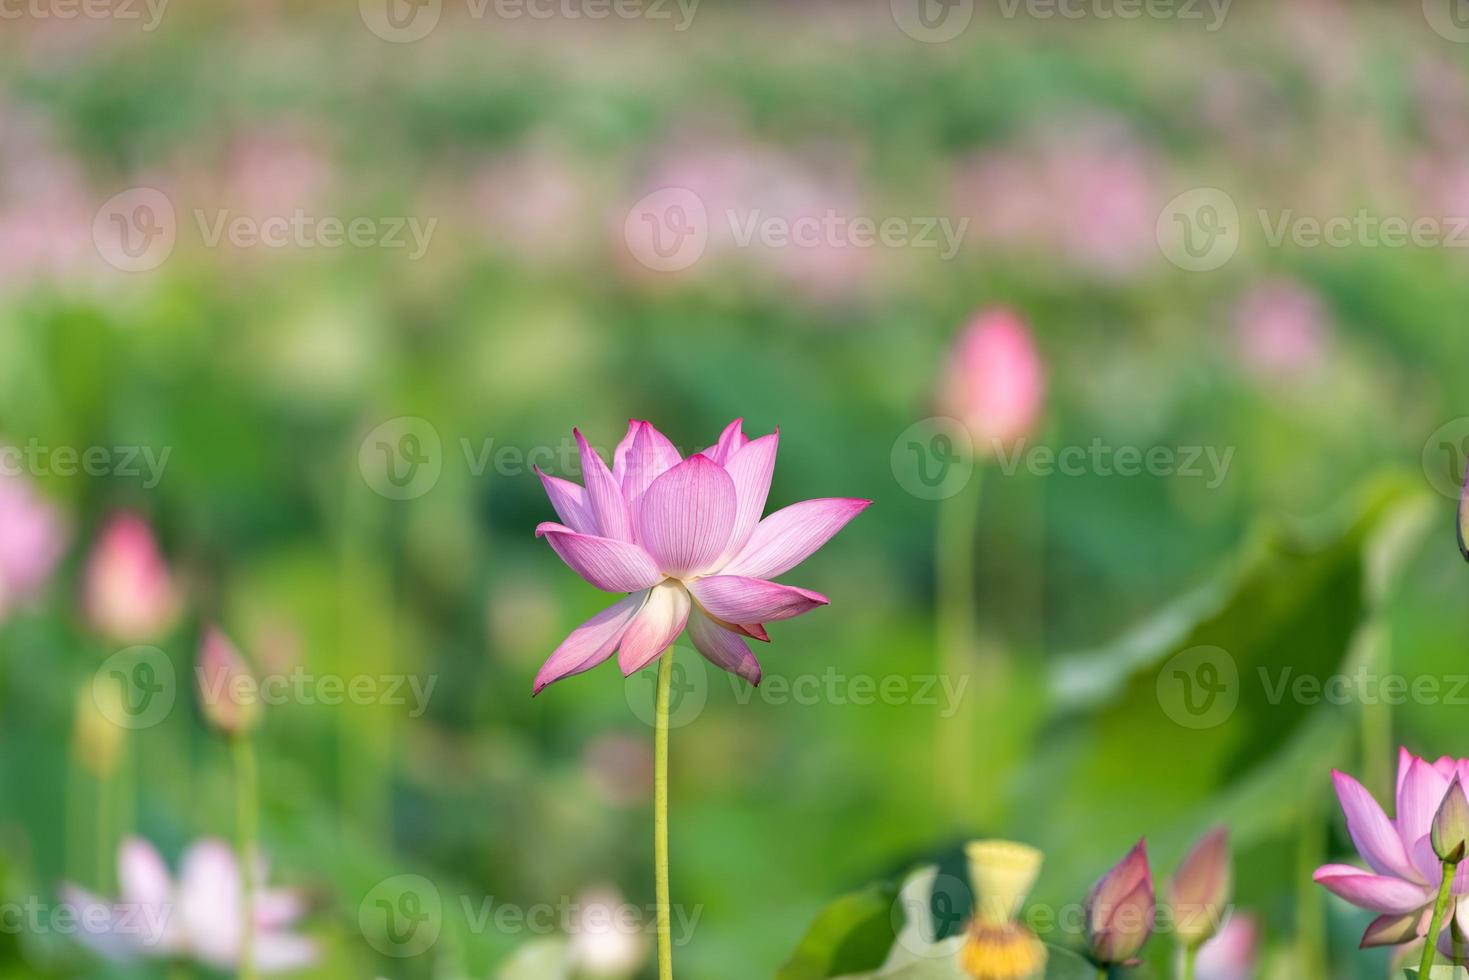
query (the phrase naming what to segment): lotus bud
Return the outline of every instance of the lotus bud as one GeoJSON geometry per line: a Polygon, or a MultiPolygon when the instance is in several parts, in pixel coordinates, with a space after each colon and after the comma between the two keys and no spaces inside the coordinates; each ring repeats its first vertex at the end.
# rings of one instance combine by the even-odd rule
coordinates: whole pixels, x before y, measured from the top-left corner
{"type": "Polygon", "coordinates": [[[978,454],[989,454],[1027,434],[1034,427],[1042,406],[1045,385],[1043,364],[1027,326],[1016,313],[1005,309],[992,309],[978,313],[956,340],[950,356],[940,400],[940,409],[964,423],[970,429],[978,454]]]}
{"type": "Polygon", "coordinates": [[[1004,841],[987,840],[972,842],[966,849],[971,880],[976,894],[975,912],[960,954],[960,965],[967,975],[978,980],[1026,980],[1043,975],[1047,959],[1046,948],[1030,930],[1015,920],[1039,873],[1043,859],[1041,852],[1026,845],[1004,841]]]}
{"type": "Polygon", "coordinates": [[[1193,948],[1206,941],[1216,933],[1226,913],[1232,892],[1232,874],[1227,828],[1221,827],[1210,832],[1184,857],[1172,879],[1169,898],[1179,942],[1193,948]]]}
{"type": "Polygon", "coordinates": [[[1469,802],[1457,775],[1444,795],[1431,826],[1431,841],[1434,852],[1441,861],[1456,865],[1464,859],[1469,842],[1469,802]]]}
{"type": "Polygon", "coordinates": [[[153,640],[170,628],[177,617],[179,605],[173,582],[150,527],[137,514],[125,513],[113,518],[103,529],[87,561],[84,577],[83,600],[84,610],[92,627],[105,636],[120,643],[138,643],[153,640]]]}
{"type": "Polygon", "coordinates": [[[1457,512],[1457,539],[1460,551],[1465,560],[1469,562],[1469,466],[1466,466],[1465,481],[1461,489],[1457,512]]]}
{"type": "Polygon", "coordinates": [[[1156,911],[1155,895],[1147,858],[1145,841],[1141,840],[1124,859],[1099,880],[1088,895],[1084,912],[1088,944],[1092,959],[1098,964],[1107,966],[1128,964],[1135,959],[1151,934],[1156,911]]]}
{"type": "Polygon", "coordinates": [[[100,779],[105,779],[115,770],[122,750],[125,730],[112,719],[125,717],[125,706],[121,685],[115,682],[84,686],[77,696],[73,732],[73,752],[78,762],[100,779]]]}
{"type": "Polygon", "coordinates": [[[229,639],[218,628],[210,627],[205,633],[200,650],[197,677],[201,708],[206,718],[225,735],[232,737],[247,734],[259,720],[259,703],[253,673],[229,639]]]}
{"type": "Polygon", "coordinates": [[[1240,914],[1230,916],[1217,935],[1200,948],[1195,966],[1197,980],[1251,980],[1255,976],[1259,942],[1259,925],[1251,916],[1240,914]]]}

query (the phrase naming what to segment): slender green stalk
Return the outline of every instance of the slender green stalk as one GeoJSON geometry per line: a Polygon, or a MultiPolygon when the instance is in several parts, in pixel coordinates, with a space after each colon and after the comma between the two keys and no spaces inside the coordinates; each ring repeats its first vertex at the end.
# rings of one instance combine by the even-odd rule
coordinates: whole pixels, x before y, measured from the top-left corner
{"type": "Polygon", "coordinates": [[[230,739],[235,766],[237,815],[236,820],[238,861],[242,888],[242,923],[237,976],[242,980],[256,980],[254,957],[255,921],[254,909],[258,795],[258,769],[256,757],[248,735],[240,734],[230,739]]]}
{"type": "Polygon", "coordinates": [[[111,870],[114,866],[112,839],[112,830],[114,803],[115,771],[98,775],[96,780],[97,796],[96,819],[96,872],[98,886],[104,895],[111,890],[111,870]]]}
{"type": "Polygon", "coordinates": [[[668,840],[668,758],[670,697],[674,651],[671,647],[662,656],[658,673],[656,693],[654,833],[659,980],[672,980],[671,917],[668,840]]]}
{"type": "Polygon", "coordinates": [[[1314,870],[1327,861],[1327,839],[1325,822],[1321,819],[1318,794],[1312,792],[1302,802],[1300,841],[1297,855],[1298,859],[1297,931],[1300,966],[1302,976],[1325,976],[1327,963],[1324,890],[1315,886],[1312,877],[1314,870]]]}
{"type": "Polygon", "coordinates": [[[1198,953],[1199,945],[1191,944],[1184,947],[1182,976],[1182,980],[1195,980],[1196,972],[1196,964],[1198,953]]]}
{"type": "MultiPolygon", "coordinates": [[[[938,502],[935,549],[937,606],[936,611],[940,674],[954,684],[974,672],[976,650],[974,592],[975,549],[982,490],[981,470],[977,467],[968,485],[959,492],[938,502]]],[[[976,776],[972,750],[976,739],[974,701],[966,697],[957,704],[953,717],[940,722],[938,781],[944,805],[950,809],[951,816],[967,823],[975,818],[973,790],[976,776]]]]}
{"type": "Polygon", "coordinates": [[[1435,904],[1418,973],[1420,980],[1427,980],[1435,956],[1437,943],[1450,897],[1456,868],[1453,862],[1444,862],[1442,879],[1435,904]]]}

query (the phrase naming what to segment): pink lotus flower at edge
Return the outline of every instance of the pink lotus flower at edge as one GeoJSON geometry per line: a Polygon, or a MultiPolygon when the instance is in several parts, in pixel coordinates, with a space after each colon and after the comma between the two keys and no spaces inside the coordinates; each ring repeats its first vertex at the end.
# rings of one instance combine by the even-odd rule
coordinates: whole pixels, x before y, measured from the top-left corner
{"type": "Polygon", "coordinates": [[[153,530],[141,516],[128,511],[112,516],[103,528],[85,566],[83,599],[85,612],[92,627],[118,642],[144,642],[155,639],[170,628],[179,613],[179,600],[172,577],[158,546],[153,530]]]}
{"type": "MultiPolygon", "coordinates": [[[[1430,838],[1434,817],[1456,775],[1463,782],[1469,779],[1469,760],[1443,757],[1432,763],[1402,748],[1396,782],[1395,818],[1389,819],[1375,799],[1355,778],[1333,770],[1333,779],[1351,839],[1370,870],[1342,864],[1329,864],[1317,869],[1312,879],[1349,903],[1379,914],[1362,936],[1361,947],[1405,944],[1425,937],[1442,872],[1442,863],[1434,852],[1430,838]]],[[[1452,912],[1462,929],[1469,930],[1469,862],[1460,866],[1452,885],[1452,912]]],[[[1440,951],[1451,956],[1451,930],[1445,927],[1440,935],[1440,951]]]]}
{"type": "MultiPolygon", "coordinates": [[[[77,918],[84,926],[77,935],[89,948],[110,959],[149,958],[190,958],[216,968],[232,968],[239,959],[242,885],[234,851],[223,840],[205,839],[192,844],[182,856],[180,877],[175,882],[159,852],[143,838],[131,837],[122,842],[118,857],[119,900],[111,903],[71,884],[63,887],[63,901],[75,909],[77,918]]],[[[296,891],[257,888],[254,898],[256,929],[252,949],[254,963],[264,973],[299,969],[316,961],[316,946],[311,940],[288,931],[304,911],[304,902],[296,891]]],[[[255,881],[264,881],[264,868],[257,863],[255,881]]]]}
{"type": "Polygon", "coordinates": [[[601,590],[628,594],[574,630],[541,667],[533,686],[537,694],[552,682],[593,668],[618,651],[621,671],[630,676],[656,660],[686,629],[694,646],[712,663],[758,685],[762,670],[745,639],[769,640],[762,624],[801,615],[830,601],[819,593],[770,581],[804,561],[872,502],[861,498],[827,498],[802,501],[761,519],[774,467],[779,431],[751,440],[737,418],[711,447],[683,460],[670,441],[648,422],[633,420],[615,451],[611,469],[575,429],[585,487],[536,470],[562,523],[545,522],[535,530],[576,573],[601,590]]]}

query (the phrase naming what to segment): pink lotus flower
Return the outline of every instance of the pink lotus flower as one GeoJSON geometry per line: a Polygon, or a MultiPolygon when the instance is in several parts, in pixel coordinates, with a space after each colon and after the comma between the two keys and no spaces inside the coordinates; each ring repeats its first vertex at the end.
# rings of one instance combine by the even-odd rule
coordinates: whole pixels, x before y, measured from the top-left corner
{"type": "Polygon", "coordinates": [[[211,626],[205,632],[201,642],[196,674],[200,707],[207,720],[226,736],[233,737],[248,733],[259,720],[260,704],[257,698],[253,673],[230,639],[219,628],[211,626]]]}
{"type": "Polygon", "coordinates": [[[1251,980],[1255,976],[1259,942],[1259,925],[1253,917],[1236,913],[1230,917],[1216,936],[1200,947],[1196,963],[1196,980],[1251,980]]]}
{"type": "Polygon", "coordinates": [[[172,579],[148,524],[136,514],[125,512],[114,516],[103,529],[87,562],[84,584],[84,609],[93,627],[111,639],[124,643],[141,642],[155,639],[172,625],[178,613],[178,600],[172,579]]]}
{"type": "MultiPolygon", "coordinates": [[[[234,852],[222,841],[206,839],[193,844],[183,855],[180,879],[175,883],[156,848],[136,836],[122,842],[117,866],[122,897],[111,903],[70,884],[63,888],[63,900],[75,910],[81,941],[108,959],[152,958],[171,959],[188,958],[221,970],[235,966],[240,949],[242,884],[234,852]]],[[[304,903],[296,891],[257,889],[254,896],[256,930],[253,939],[253,962],[263,973],[300,969],[316,960],[315,944],[288,929],[304,913],[304,903]]],[[[256,882],[265,879],[264,869],[257,865],[256,882]]]]}
{"type": "Polygon", "coordinates": [[[954,344],[941,395],[941,409],[968,425],[980,453],[991,452],[1031,431],[1041,410],[1045,387],[1044,368],[1031,335],[1021,317],[1006,308],[983,310],[973,318],[954,344]]]}
{"type": "MultiPolygon", "coordinates": [[[[1352,841],[1370,870],[1342,864],[1328,864],[1316,870],[1314,880],[1351,904],[1380,914],[1367,928],[1360,943],[1362,947],[1406,944],[1426,936],[1443,865],[1433,850],[1431,835],[1434,818],[1456,776],[1462,781],[1469,777],[1469,760],[1444,757],[1431,763],[1401,748],[1397,778],[1395,818],[1389,819],[1367,790],[1351,776],[1333,770],[1333,778],[1352,841]]],[[[1452,884],[1453,910],[1461,929],[1469,929],[1469,863],[1461,864],[1452,884]]],[[[1441,932],[1440,951],[1451,956],[1451,930],[1446,927],[1441,932]]]]}
{"type": "Polygon", "coordinates": [[[839,497],[809,500],[786,507],[761,520],[774,466],[778,432],[748,440],[738,418],[725,429],[717,444],[685,459],[651,423],[633,420],[616,449],[611,470],[576,430],[585,487],[537,471],[562,523],[546,522],[535,530],[571,568],[600,590],[629,594],[573,631],[543,665],[534,682],[535,694],[556,680],[591,669],[619,651],[619,667],[629,676],[656,660],[686,628],[693,645],[712,663],[758,685],[761,668],[745,638],[768,639],[763,623],[796,617],[829,601],[818,593],[769,581],[804,561],[872,501],[839,497]]]}
{"type": "Polygon", "coordinates": [[[1119,965],[1133,962],[1151,934],[1156,912],[1155,894],[1144,841],[1140,840],[1126,856],[1094,885],[1085,902],[1085,916],[1088,947],[1094,962],[1104,965],[1119,965]]]}
{"type": "Polygon", "coordinates": [[[56,508],[36,492],[32,484],[22,476],[0,476],[0,618],[15,606],[33,601],[51,575],[64,550],[66,535],[61,518],[56,508]]]}

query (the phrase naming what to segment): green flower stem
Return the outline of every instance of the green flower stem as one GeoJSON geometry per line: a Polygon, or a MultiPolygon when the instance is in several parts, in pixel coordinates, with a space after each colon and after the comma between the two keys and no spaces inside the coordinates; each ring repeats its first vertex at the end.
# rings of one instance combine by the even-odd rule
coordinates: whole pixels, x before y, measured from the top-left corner
{"type": "Polygon", "coordinates": [[[1184,949],[1182,976],[1183,980],[1195,980],[1196,970],[1196,964],[1199,948],[1198,944],[1189,944],[1184,949]]]}
{"type": "Polygon", "coordinates": [[[672,980],[671,917],[668,841],[668,759],[670,698],[674,651],[671,647],[662,655],[658,672],[656,694],[655,745],[654,832],[659,980],[672,980]]]}
{"type": "Polygon", "coordinates": [[[254,907],[258,793],[258,767],[256,757],[248,735],[240,734],[230,739],[235,768],[237,817],[236,822],[238,861],[242,887],[242,926],[237,975],[241,980],[256,980],[254,956],[255,922],[254,907]]]}
{"type": "Polygon", "coordinates": [[[1443,922],[1445,912],[1448,906],[1457,864],[1445,861],[1443,865],[1443,876],[1436,900],[1418,973],[1420,980],[1427,980],[1435,955],[1437,943],[1443,922]]]}
{"type": "MultiPolygon", "coordinates": [[[[935,549],[937,606],[936,614],[940,673],[954,683],[974,672],[976,647],[974,589],[974,569],[982,486],[982,470],[977,464],[967,486],[952,496],[938,500],[935,549]]],[[[974,818],[974,767],[975,717],[972,698],[961,699],[953,717],[941,722],[937,780],[950,818],[968,822],[974,818]]]]}

